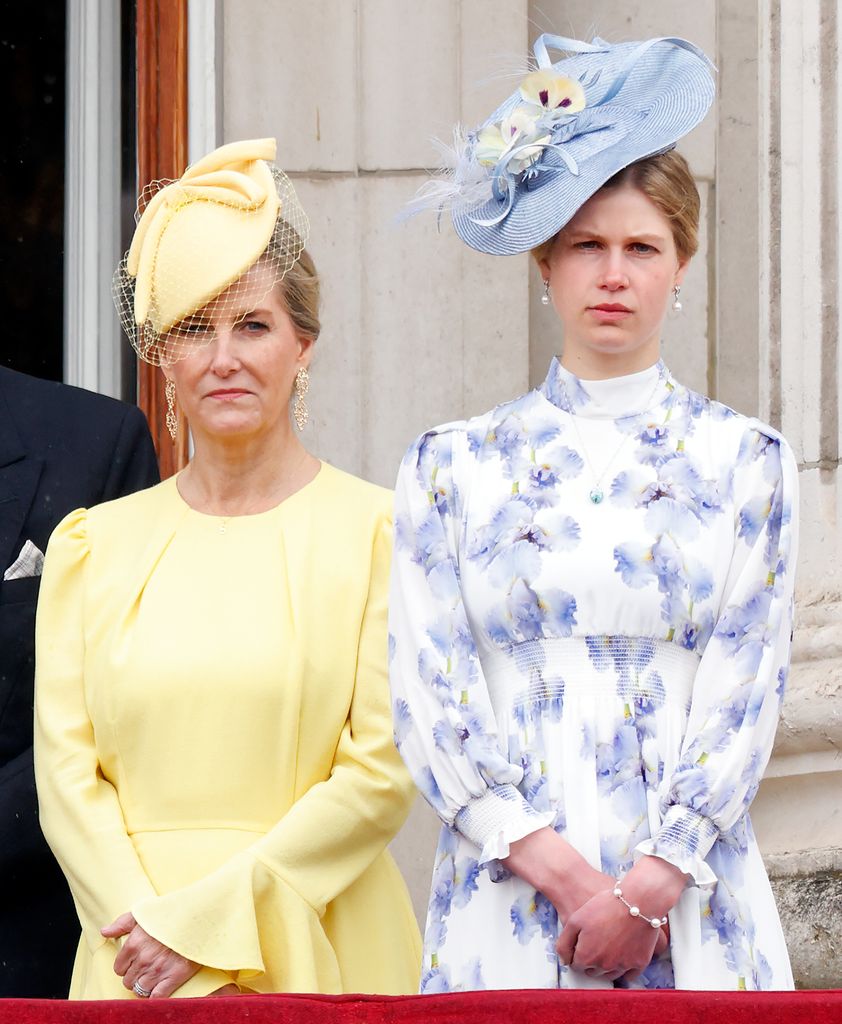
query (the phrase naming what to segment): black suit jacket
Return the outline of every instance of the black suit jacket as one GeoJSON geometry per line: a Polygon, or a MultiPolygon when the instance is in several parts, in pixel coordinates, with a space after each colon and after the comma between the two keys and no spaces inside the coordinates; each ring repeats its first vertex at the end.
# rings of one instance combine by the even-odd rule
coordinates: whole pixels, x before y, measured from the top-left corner
{"type": "Polygon", "coordinates": [[[51,531],[68,512],[112,499],[156,483],[160,477],[145,418],[138,408],[76,388],[30,377],[0,366],[0,997],[66,997],[80,928],[66,883],[40,832],[32,760],[32,734],[35,614],[39,577],[2,581],[2,574],[15,561],[27,539],[45,553],[51,531]]]}

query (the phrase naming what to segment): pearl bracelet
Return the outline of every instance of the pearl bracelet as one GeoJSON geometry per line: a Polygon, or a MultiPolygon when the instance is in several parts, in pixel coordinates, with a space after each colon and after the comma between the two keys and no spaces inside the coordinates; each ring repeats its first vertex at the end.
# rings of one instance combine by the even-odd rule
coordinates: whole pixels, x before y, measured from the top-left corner
{"type": "Polygon", "coordinates": [[[644,920],[653,928],[657,929],[667,924],[668,920],[667,916],[650,918],[642,914],[638,906],[630,904],[624,897],[618,879],[613,890],[613,895],[619,899],[628,910],[630,916],[644,920]]]}

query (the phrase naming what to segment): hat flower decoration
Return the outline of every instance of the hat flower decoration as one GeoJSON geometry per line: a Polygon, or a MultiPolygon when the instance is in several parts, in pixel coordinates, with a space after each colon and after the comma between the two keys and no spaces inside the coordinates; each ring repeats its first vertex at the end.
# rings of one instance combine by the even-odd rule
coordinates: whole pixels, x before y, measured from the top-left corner
{"type": "Polygon", "coordinates": [[[494,254],[509,254],[530,250],[555,235],[602,185],[630,163],[669,149],[702,120],[713,99],[712,64],[703,52],[688,41],[671,36],[614,45],[598,38],[589,43],[544,33],[532,47],[537,68],[527,75],[513,94],[482,124],[468,133],[457,126],[447,164],[410,202],[410,213],[426,208],[449,209],[457,234],[474,249],[494,254]],[[568,54],[554,64],[549,57],[550,48],[568,54]]]}
{"type": "Polygon", "coordinates": [[[492,180],[496,183],[507,170],[516,175],[525,171],[538,160],[545,147],[552,143],[552,127],[582,110],[585,105],[585,95],[580,82],[546,71],[536,71],[527,76],[521,84],[519,92],[523,102],[499,123],[486,124],[477,134],[475,157],[480,164],[494,167],[496,172],[492,180]]]}

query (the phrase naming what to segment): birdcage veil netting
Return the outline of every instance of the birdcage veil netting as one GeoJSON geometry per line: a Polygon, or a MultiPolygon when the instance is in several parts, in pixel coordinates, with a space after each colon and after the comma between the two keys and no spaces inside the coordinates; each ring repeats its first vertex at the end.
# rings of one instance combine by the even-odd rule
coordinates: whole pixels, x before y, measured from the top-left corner
{"type": "MultiPolygon", "coordinates": [[[[180,242],[183,250],[186,233],[187,249],[176,262],[178,271],[155,276],[147,311],[141,322],[137,322],[135,297],[137,280],[128,270],[129,252],[125,254],[115,272],[112,283],[112,294],[121,325],[140,359],[156,366],[176,362],[213,338],[212,324],[250,312],[282,280],[299,259],[309,237],[309,220],[298,199],[291,181],[279,167],[269,164],[279,201],[279,210],[266,247],[257,257],[238,259],[236,229],[216,237],[206,218],[193,233],[181,231],[180,242]],[[227,263],[236,269],[229,274],[206,270],[213,261],[208,258],[213,249],[223,245],[233,250],[226,254],[227,263]],[[179,308],[179,315],[175,322],[165,309],[179,308]]],[[[158,180],[147,185],[139,195],[135,217],[137,224],[152,199],[165,187],[173,190],[167,202],[177,215],[191,203],[206,202],[193,196],[176,181],[158,180]]],[[[254,212],[249,207],[223,203],[227,227],[236,219],[254,217],[254,212]]]]}

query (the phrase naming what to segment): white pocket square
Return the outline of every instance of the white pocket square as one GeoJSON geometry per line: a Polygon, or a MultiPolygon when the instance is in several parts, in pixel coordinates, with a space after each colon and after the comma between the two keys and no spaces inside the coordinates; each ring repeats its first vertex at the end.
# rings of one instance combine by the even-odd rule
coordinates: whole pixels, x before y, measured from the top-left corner
{"type": "Polygon", "coordinates": [[[4,572],[3,580],[7,581],[40,576],[43,570],[44,555],[31,540],[27,540],[23,546],[18,557],[4,572]]]}

